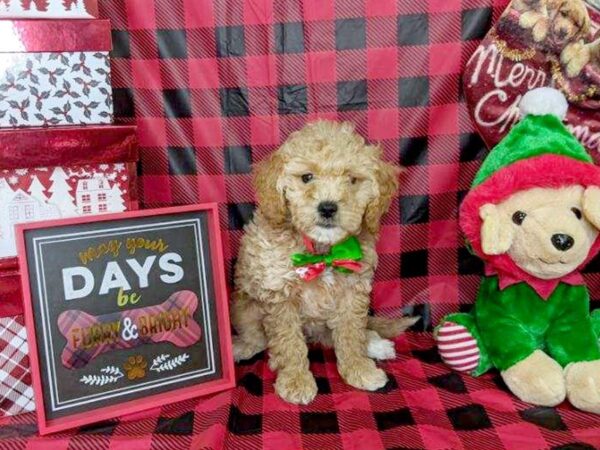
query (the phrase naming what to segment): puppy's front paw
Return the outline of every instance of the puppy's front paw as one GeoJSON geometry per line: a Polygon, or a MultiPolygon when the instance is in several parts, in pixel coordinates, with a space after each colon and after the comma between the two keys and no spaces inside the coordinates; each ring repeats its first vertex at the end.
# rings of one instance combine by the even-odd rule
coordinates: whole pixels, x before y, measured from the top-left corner
{"type": "Polygon", "coordinates": [[[590,48],[582,42],[578,42],[565,47],[561,54],[561,61],[566,69],[567,76],[571,78],[578,76],[583,68],[590,62],[591,56],[590,48]]]}
{"type": "Polygon", "coordinates": [[[394,342],[390,340],[379,337],[379,335],[373,336],[369,335],[368,340],[367,349],[367,353],[369,357],[377,360],[388,360],[396,358],[396,354],[394,342]]]}
{"type": "Polygon", "coordinates": [[[295,371],[293,370],[283,370],[278,373],[275,385],[275,390],[280,397],[286,401],[293,404],[301,404],[305,405],[310,403],[315,398],[318,389],[314,377],[310,371],[306,370],[295,371]]]}
{"type": "Polygon", "coordinates": [[[373,360],[366,358],[337,366],[340,374],[347,384],[359,389],[370,391],[375,391],[383,387],[387,384],[388,378],[385,372],[381,369],[377,368],[373,360]]]}

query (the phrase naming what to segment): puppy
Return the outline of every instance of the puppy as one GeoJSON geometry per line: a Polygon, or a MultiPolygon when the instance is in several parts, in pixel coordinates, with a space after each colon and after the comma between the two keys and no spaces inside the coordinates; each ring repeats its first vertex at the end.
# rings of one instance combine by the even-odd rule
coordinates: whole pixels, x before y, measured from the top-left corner
{"type": "Polygon", "coordinates": [[[258,208],[243,237],[235,274],[235,288],[232,309],[232,323],[238,334],[234,339],[234,356],[236,360],[247,359],[268,348],[270,367],[278,373],[275,388],[279,396],[291,403],[308,404],[318,392],[315,380],[309,369],[307,342],[318,342],[335,348],[339,373],[349,385],[373,392],[387,383],[386,372],[376,367],[372,358],[387,359],[396,357],[393,342],[383,338],[395,336],[414,323],[414,319],[389,320],[368,317],[373,274],[377,263],[376,244],[380,219],[387,210],[398,186],[398,168],[382,161],[379,147],[367,145],[350,124],[318,121],[292,134],[279,150],[259,166],[255,174],[258,208]],[[358,242],[363,257],[346,263],[346,270],[330,260],[326,269],[320,265],[298,267],[293,258],[317,258],[350,241],[358,242]]]}
{"type": "Polygon", "coordinates": [[[521,13],[519,20],[520,26],[526,29],[531,29],[534,41],[539,44],[545,40],[545,44],[560,50],[571,44],[587,37],[590,29],[590,18],[585,3],[581,0],[516,0],[513,4],[514,8],[521,13]]]}

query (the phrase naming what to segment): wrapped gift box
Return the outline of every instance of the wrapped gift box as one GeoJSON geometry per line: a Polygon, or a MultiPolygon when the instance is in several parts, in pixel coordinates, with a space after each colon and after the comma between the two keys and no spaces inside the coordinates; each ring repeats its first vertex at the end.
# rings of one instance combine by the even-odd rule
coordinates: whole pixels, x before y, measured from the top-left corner
{"type": "Polygon", "coordinates": [[[28,348],[23,315],[0,318],[0,417],[11,416],[35,410],[31,376],[29,365],[28,348]]]}
{"type": "Polygon", "coordinates": [[[0,25],[0,119],[0,128],[89,124],[108,124],[112,122],[113,108],[109,53],[111,49],[111,34],[109,21],[101,20],[1,20],[0,25]]]}
{"type": "Polygon", "coordinates": [[[22,18],[63,19],[81,19],[98,17],[98,7],[97,0],[4,0],[4,2],[0,1],[0,18],[11,18],[9,19],[22,18]]]}
{"type": "Polygon", "coordinates": [[[23,317],[19,269],[15,256],[14,223],[133,210],[139,208],[136,184],[138,152],[135,126],[88,126],[75,127],[32,128],[0,131],[0,417],[22,413],[34,409],[23,317]]]}

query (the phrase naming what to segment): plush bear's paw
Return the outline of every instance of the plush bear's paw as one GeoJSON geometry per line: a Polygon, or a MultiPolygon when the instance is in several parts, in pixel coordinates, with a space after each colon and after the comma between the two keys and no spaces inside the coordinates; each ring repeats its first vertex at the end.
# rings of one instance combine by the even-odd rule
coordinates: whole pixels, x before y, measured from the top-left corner
{"type": "Polygon", "coordinates": [[[387,384],[388,378],[385,372],[381,369],[377,368],[373,360],[366,357],[343,364],[339,364],[338,367],[340,374],[347,384],[359,389],[370,391],[374,391],[383,387],[387,384]]]}
{"type": "Polygon", "coordinates": [[[386,360],[395,359],[396,357],[395,345],[393,341],[386,339],[381,338],[378,333],[373,331],[369,330],[367,335],[368,339],[367,348],[367,353],[369,357],[378,360],[386,360]]]}
{"type": "Polygon", "coordinates": [[[540,350],[537,350],[528,357],[506,370],[502,372],[502,377],[512,393],[525,402],[540,406],[555,406],[561,403],[566,397],[566,386],[562,367],[550,357],[540,350]]]}
{"type": "Polygon", "coordinates": [[[285,369],[278,373],[275,385],[275,390],[280,397],[289,403],[307,405],[316,397],[318,391],[315,379],[310,370],[295,370],[285,369]]]}
{"type": "Polygon", "coordinates": [[[567,390],[567,396],[571,404],[578,409],[589,412],[600,414],[600,361],[591,361],[587,362],[581,362],[569,364],[565,369],[565,374],[567,390]]]}

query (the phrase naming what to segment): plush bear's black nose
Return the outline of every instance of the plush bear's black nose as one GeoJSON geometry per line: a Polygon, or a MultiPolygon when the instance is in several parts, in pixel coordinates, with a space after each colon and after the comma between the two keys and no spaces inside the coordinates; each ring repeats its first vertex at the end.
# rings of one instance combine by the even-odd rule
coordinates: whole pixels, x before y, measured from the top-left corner
{"type": "Polygon", "coordinates": [[[571,236],[564,234],[554,234],[551,239],[553,246],[557,249],[561,251],[566,251],[570,249],[574,244],[574,240],[571,236]]]}
{"type": "Polygon", "coordinates": [[[324,201],[319,204],[317,208],[319,213],[323,218],[328,219],[332,218],[337,212],[338,210],[338,206],[335,202],[329,201],[324,201]]]}

